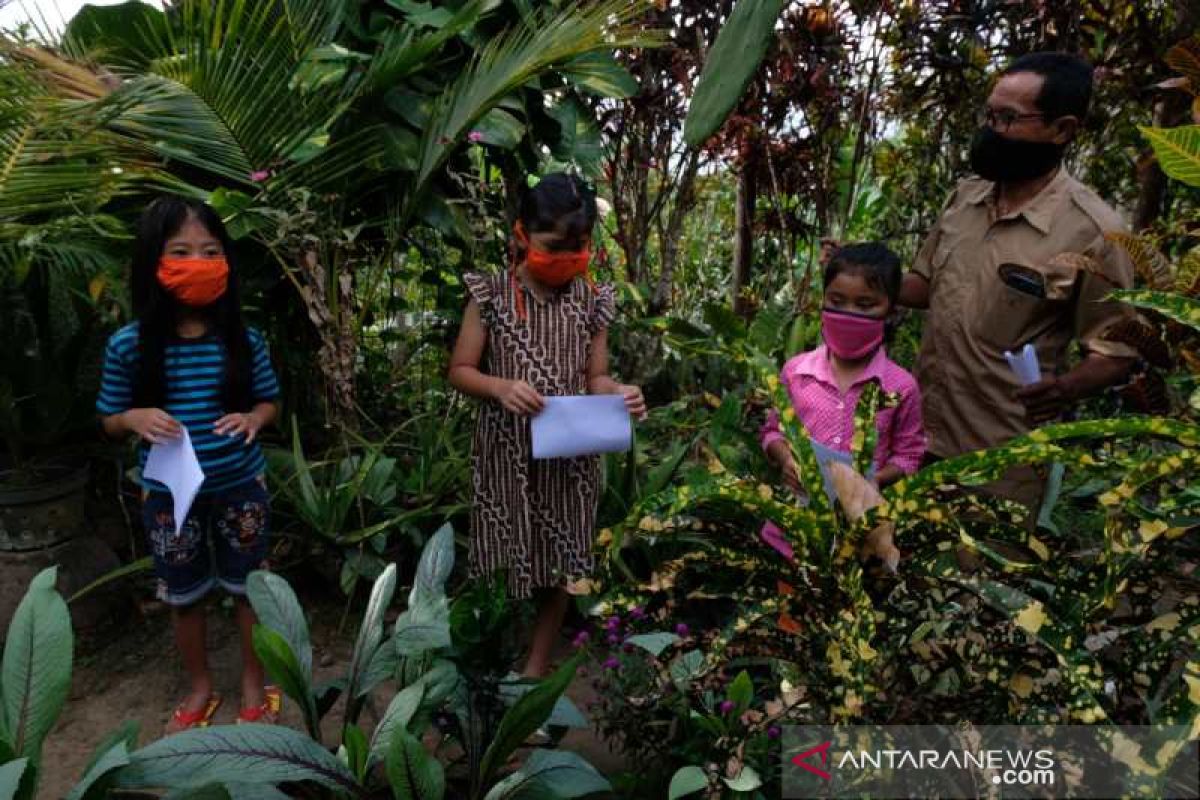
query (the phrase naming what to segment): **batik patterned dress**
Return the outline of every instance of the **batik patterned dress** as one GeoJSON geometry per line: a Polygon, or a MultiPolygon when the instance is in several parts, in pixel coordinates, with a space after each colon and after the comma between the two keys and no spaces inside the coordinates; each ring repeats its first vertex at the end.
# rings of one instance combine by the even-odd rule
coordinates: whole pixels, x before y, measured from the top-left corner
{"type": "MultiPolygon", "coordinates": [[[[468,571],[473,578],[505,570],[509,596],[527,599],[535,588],[563,586],[592,572],[592,547],[600,484],[599,456],[541,460],[532,460],[529,418],[506,411],[497,401],[485,401],[480,406],[473,448],[473,495],[468,571]]],[[[525,381],[544,397],[587,394],[587,367],[593,335],[608,326],[616,314],[612,286],[592,284],[576,277],[566,288],[542,299],[504,272],[492,275],[468,274],[464,280],[472,298],[477,302],[488,337],[480,368],[488,376],[525,381]]]]}

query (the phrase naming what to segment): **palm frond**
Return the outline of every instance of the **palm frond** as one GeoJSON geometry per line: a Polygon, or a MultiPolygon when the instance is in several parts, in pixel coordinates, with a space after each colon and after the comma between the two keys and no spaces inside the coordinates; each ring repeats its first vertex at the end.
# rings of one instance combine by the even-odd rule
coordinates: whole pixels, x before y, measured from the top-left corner
{"type": "Polygon", "coordinates": [[[421,139],[416,173],[406,204],[406,216],[411,216],[435,174],[462,142],[470,127],[504,98],[524,85],[572,59],[593,52],[653,44],[654,38],[629,26],[641,7],[630,0],[608,0],[598,3],[573,2],[559,9],[542,12],[535,25],[523,25],[494,39],[482,49],[468,68],[441,96],[432,110],[421,139]]]}

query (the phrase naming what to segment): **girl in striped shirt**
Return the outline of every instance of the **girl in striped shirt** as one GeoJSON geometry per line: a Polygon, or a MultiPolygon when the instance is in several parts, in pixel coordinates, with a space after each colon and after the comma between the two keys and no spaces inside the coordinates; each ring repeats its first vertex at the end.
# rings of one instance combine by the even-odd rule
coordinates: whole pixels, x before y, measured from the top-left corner
{"type": "Polygon", "coordinates": [[[264,671],[251,646],[255,616],[244,595],[248,572],[266,566],[269,500],[263,476],[265,461],[256,439],[260,430],[276,420],[279,389],[262,334],[244,325],[229,237],[218,215],[207,204],[167,195],[147,206],[138,225],[132,264],[132,305],[136,321],[115,332],[108,341],[97,409],[106,433],[114,438],[136,434],[140,441],[139,458],[143,467],[150,447],[188,433],[205,477],[187,518],[176,532],[171,493],[161,483],[143,478],[143,521],[153,554],[159,599],[171,606],[176,641],[190,682],[190,692],[173,712],[166,732],[206,726],[220,703],[206,659],[206,611],[201,601],[217,586],[235,596],[243,662],[240,721],[276,721],[281,699],[277,688],[264,686],[264,671]]]}

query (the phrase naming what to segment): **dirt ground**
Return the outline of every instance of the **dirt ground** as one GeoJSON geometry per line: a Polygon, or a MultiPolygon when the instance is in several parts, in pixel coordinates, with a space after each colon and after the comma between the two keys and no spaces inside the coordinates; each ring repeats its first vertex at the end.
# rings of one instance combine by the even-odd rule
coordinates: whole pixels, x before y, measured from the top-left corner
{"type": "MultiPolygon", "coordinates": [[[[96,745],[127,719],[139,722],[141,746],[161,736],[162,730],[172,708],[185,693],[185,681],[173,649],[169,618],[164,608],[152,607],[130,612],[127,619],[91,636],[78,637],[71,696],[44,747],[40,799],[62,799],[83,773],[96,745]]],[[[219,724],[233,723],[237,713],[240,660],[236,628],[230,610],[215,605],[210,609],[208,645],[215,681],[225,699],[214,720],[219,724]]],[[[337,611],[313,615],[314,678],[318,682],[345,673],[353,643],[351,637],[336,634],[337,611]]],[[[621,760],[590,730],[570,730],[561,746],[580,753],[601,771],[611,773],[621,769],[621,760]]],[[[390,699],[381,689],[361,717],[363,728],[370,730],[390,699]]],[[[281,723],[303,731],[302,718],[297,707],[285,697],[281,723]]],[[[591,697],[592,688],[581,678],[567,692],[582,710],[591,697]]],[[[327,744],[335,743],[341,714],[339,705],[326,716],[324,733],[327,744]]]]}

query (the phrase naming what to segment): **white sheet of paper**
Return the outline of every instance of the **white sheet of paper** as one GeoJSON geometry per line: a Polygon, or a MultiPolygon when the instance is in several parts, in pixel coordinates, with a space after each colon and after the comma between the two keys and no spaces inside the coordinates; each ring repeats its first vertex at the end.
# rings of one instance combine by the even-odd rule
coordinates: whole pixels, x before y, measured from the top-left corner
{"type": "Polygon", "coordinates": [[[1041,372],[1036,350],[1031,343],[1027,343],[1018,354],[1014,354],[1010,351],[1005,351],[1004,355],[1009,365],[1023,385],[1030,385],[1041,381],[1041,372]]]}
{"type": "Polygon", "coordinates": [[[597,395],[546,397],[543,411],[531,420],[532,450],[534,459],[570,457],[609,452],[621,452],[629,449],[632,441],[632,424],[622,395],[597,395]]]}
{"type": "Polygon", "coordinates": [[[155,480],[167,486],[173,498],[176,533],[178,535],[205,476],[197,458],[186,427],[182,425],[182,432],[180,436],[163,444],[152,445],[143,471],[143,477],[155,480]]]}

